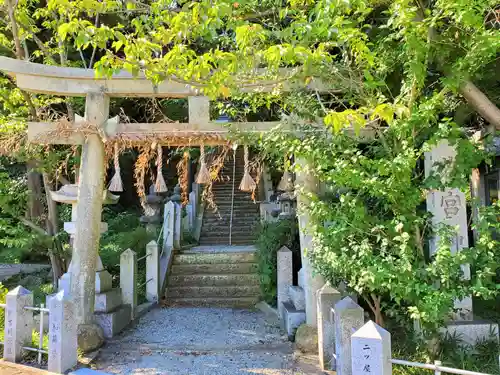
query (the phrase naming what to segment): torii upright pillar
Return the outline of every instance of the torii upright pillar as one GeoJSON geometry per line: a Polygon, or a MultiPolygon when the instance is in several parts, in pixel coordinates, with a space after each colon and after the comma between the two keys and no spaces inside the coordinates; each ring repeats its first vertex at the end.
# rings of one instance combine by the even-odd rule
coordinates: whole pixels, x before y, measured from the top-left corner
{"type": "Polygon", "coordinates": [[[309,194],[319,194],[319,182],[313,173],[313,166],[304,159],[297,159],[298,169],[296,175],[297,199],[298,219],[300,234],[300,243],[301,251],[302,271],[304,275],[304,287],[306,307],[306,323],[311,326],[316,327],[317,322],[316,292],[326,283],[321,275],[315,273],[307,252],[312,250],[313,244],[310,225],[312,219],[308,212],[307,207],[310,202],[309,194]]]}
{"type": "MultiPolygon", "coordinates": [[[[103,142],[98,134],[90,134],[86,138],[82,148],[81,163],[79,181],[78,200],[76,210],[77,217],[72,264],[73,264],[73,273],[71,281],[71,294],[75,304],[75,318],[79,328],[79,345],[82,349],[88,345],[83,341],[96,339],[88,336],[99,335],[99,328],[94,322],[95,283],[96,269],[100,236],[101,215],[102,209],[105,172],[105,154],[103,142]]],[[[88,93],[86,99],[85,120],[101,129],[108,119],[109,111],[109,97],[101,93],[88,93]]]]}

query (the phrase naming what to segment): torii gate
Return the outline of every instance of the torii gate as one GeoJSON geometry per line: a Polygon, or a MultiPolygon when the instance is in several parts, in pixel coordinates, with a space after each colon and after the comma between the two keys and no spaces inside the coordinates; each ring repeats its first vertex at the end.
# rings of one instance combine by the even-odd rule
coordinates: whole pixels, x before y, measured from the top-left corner
{"type": "MultiPolygon", "coordinates": [[[[77,219],[72,258],[73,272],[71,284],[71,296],[75,304],[75,318],[80,327],[80,332],[93,324],[95,289],[95,276],[100,234],[100,228],[105,172],[105,153],[103,140],[123,139],[134,140],[147,139],[152,136],[165,139],[164,144],[171,146],[175,145],[228,144],[228,130],[223,125],[209,121],[209,100],[192,87],[186,84],[171,80],[167,80],[155,86],[143,76],[135,77],[124,71],[115,74],[110,79],[96,78],[94,70],[77,68],[49,66],[0,56],[0,70],[14,77],[20,89],[35,93],[64,96],[86,96],[85,121],[98,128],[99,132],[82,134],[82,122],[71,124],[69,133],[57,135],[58,123],[28,122],[28,139],[33,142],[60,144],[82,144],[81,165],[79,179],[78,201],[76,211],[77,219]],[[187,98],[189,103],[189,123],[131,123],[114,125],[108,124],[110,97],[164,97],[187,98]],[[200,135],[205,135],[204,139],[200,140],[200,135]]],[[[306,256],[302,255],[302,261],[306,280],[307,320],[309,324],[316,325],[315,291],[324,284],[318,275],[314,276],[306,256]]],[[[278,122],[248,122],[246,123],[234,123],[240,130],[254,132],[264,132],[275,128],[278,122]]],[[[318,183],[305,168],[297,180],[309,191],[317,191],[318,183]]],[[[252,84],[248,87],[242,86],[241,90],[249,92],[268,92],[274,89],[276,84],[263,81],[261,85],[252,84]]],[[[307,248],[311,242],[311,237],[301,233],[301,248],[307,248]]],[[[313,79],[308,84],[309,88],[323,91],[321,83],[313,79]]],[[[308,217],[303,213],[299,222],[302,228],[308,221],[308,217]]]]}

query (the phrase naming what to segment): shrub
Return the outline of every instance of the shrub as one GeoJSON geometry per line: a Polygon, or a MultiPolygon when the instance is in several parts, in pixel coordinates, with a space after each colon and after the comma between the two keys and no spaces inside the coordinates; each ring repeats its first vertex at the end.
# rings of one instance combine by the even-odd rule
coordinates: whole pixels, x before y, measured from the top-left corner
{"type": "Polygon", "coordinates": [[[273,306],[276,306],[277,288],[277,251],[283,246],[287,246],[294,254],[294,270],[300,269],[300,246],[298,236],[298,228],[295,220],[283,220],[276,222],[266,222],[260,225],[256,242],[258,267],[258,271],[260,282],[261,293],[264,300],[273,306]]]}
{"type": "MultiPolygon", "coordinates": [[[[0,303],[5,304],[6,300],[6,295],[8,291],[3,285],[4,284],[0,283],[0,303]]],[[[4,328],[5,313],[5,309],[1,308],[0,309],[0,332],[3,332],[4,328]]]]}

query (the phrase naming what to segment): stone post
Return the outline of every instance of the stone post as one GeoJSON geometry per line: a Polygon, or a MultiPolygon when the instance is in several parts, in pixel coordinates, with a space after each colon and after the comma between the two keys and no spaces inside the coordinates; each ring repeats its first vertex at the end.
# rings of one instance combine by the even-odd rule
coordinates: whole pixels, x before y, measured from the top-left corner
{"type": "Polygon", "coordinates": [[[15,362],[19,362],[22,358],[22,347],[32,342],[32,331],[34,326],[33,311],[24,309],[24,306],[33,306],[33,293],[19,285],[18,287],[8,292],[6,296],[4,339],[4,350],[3,357],[6,361],[15,362]]]}
{"type": "Polygon", "coordinates": [[[293,285],[293,252],[284,245],[277,253],[277,304],[279,317],[281,318],[283,314],[282,307],[282,303],[287,301],[289,299],[288,292],[289,287],[293,285]]]}
{"type": "Polygon", "coordinates": [[[334,317],[335,337],[336,369],[337,375],[352,375],[351,342],[351,338],[352,334],[361,328],[364,324],[364,309],[356,303],[351,297],[345,297],[335,305],[331,312],[334,317]]]}
{"type": "Polygon", "coordinates": [[[163,248],[167,251],[172,251],[174,244],[174,237],[175,215],[175,204],[170,200],[169,202],[165,204],[164,213],[164,223],[163,221],[164,228],[163,232],[164,238],[164,244],[163,248]]]}
{"type": "MultiPolygon", "coordinates": [[[[93,325],[94,321],[95,287],[96,269],[100,236],[101,210],[102,211],[105,170],[105,155],[103,142],[98,134],[88,134],[82,149],[77,206],[76,210],[77,220],[72,263],[71,294],[75,304],[75,322],[80,325],[93,325]]],[[[85,117],[87,122],[101,129],[109,116],[109,97],[101,93],[88,93],[86,101],[85,117]]]]}
{"type": "MultiPolygon", "coordinates": [[[[434,228],[443,223],[451,226],[457,228],[455,237],[452,241],[451,252],[455,253],[469,246],[468,239],[468,230],[465,194],[457,189],[446,188],[444,191],[433,190],[428,192],[426,201],[427,205],[427,210],[432,213],[432,221],[434,228]]],[[[427,178],[434,169],[435,163],[446,163],[451,166],[456,156],[456,150],[445,140],[443,140],[429,152],[425,153],[425,174],[427,178]]],[[[455,301],[455,306],[459,311],[455,318],[458,320],[472,320],[473,316],[472,303],[472,298],[468,297],[460,301],[455,301]]],[[[436,252],[439,238],[435,237],[430,242],[430,253],[432,257],[436,252]]],[[[470,280],[470,266],[467,264],[462,265],[463,277],[470,280]]],[[[446,174],[447,170],[445,169],[441,174],[446,174]]]]}
{"type": "Polygon", "coordinates": [[[193,218],[192,220],[194,223],[194,221],[197,216],[197,209],[198,211],[197,202],[197,198],[196,193],[195,191],[191,191],[189,195],[189,202],[191,203],[192,207],[192,214],[193,218]]]}
{"type": "Polygon", "coordinates": [[[120,285],[122,301],[123,304],[129,304],[131,307],[131,319],[133,320],[135,316],[135,312],[137,305],[137,256],[135,252],[130,249],[126,249],[120,256],[120,285]]]}
{"type": "Polygon", "coordinates": [[[182,211],[181,196],[180,194],[181,190],[179,183],[174,189],[174,193],[171,198],[171,200],[174,204],[175,209],[174,210],[174,216],[173,245],[174,249],[180,249],[182,240],[182,211]]]}
{"type": "Polygon", "coordinates": [[[155,241],[151,241],[147,246],[146,254],[148,255],[146,258],[146,299],[151,302],[159,302],[159,289],[160,291],[159,282],[159,269],[160,271],[159,262],[159,249],[157,244],[155,241]]]}
{"type": "Polygon", "coordinates": [[[318,338],[318,350],[320,365],[323,370],[335,370],[336,366],[334,353],[335,347],[335,332],[331,314],[331,310],[336,303],[341,300],[341,293],[326,283],[322,288],[317,291],[317,316],[318,338]]]}
{"type": "Polygon", "coordinates": [[[48,366],[48,371],[56,373],[64,373],[77,365],[78,354],[77,335],[77,325],[74,316],[74,304],[67,296],[63,290],[51,298],[49,303],[49,343],[48,366]]]}
{"type": "Polygon", "coordinates": [[[368,374],[381,375],[392,375],[391,350],[391,337],[390,333],[372,321],[369,321],[362,327],[352,335],[351,340],[352,370],[352,375],[364,375],[368,374]]]}
{"type": "Polygon", "coordinates": [[[305,159],[300,159],[296,161],[299,168],[296,174],[296,180],[298,220],[299,224],[302,267],[302,271],[304,275],[304,288],[306,299],[306,324],[313,326],[317,326],[316,292],[325,284],[324,279],[319,275],[315,273],[308,257],[307,252],[312,251],[312,237],[309,232],[311,219],[305,208],[309,203],[310,200],[307,194],[314,193],[318,193],[319,189],[319,184],[317,179],[312,173],[313,168],[305,159]]]}

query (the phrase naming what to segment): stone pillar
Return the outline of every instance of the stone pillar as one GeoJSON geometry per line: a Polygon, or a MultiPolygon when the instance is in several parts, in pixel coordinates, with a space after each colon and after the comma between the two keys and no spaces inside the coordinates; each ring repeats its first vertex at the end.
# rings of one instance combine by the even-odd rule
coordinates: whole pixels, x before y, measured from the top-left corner
{"type": "Polygon", "coordinates": [[[182,241],[182,213],[181,194],[180,196],[181,189],[178,184],[174,189],[174,193],[171,198],[171,200],[174,204],[174,216],[173,245],[174,249],[180,249],[182,241]]]}
{"type": "Polygon", "coordinates": [[[33,293],[19,285],[18,287],[8,292],[6,296],[4,339],[4,350],[3,357],[6,361],[15,362],[19,362],[22,358],[22,347],[32,342],[32,331],[34,327],[33,311],[24,309],[25,306],[33,306],[33,293]]]}
{"type": "MultiPolygon", "coordinates": [[[[75,304],[75,320],[78,325],[82,325],[78,330],[92,331],[94,336],[100,332],[94,324],[95,286],[100,234],[101,213],[102,209],[105,171],[105,155],[103,142],[98,134],[91,134],[86,137],[86,141],[82,148],[81,162],[79,180],[78,199],[76,211],[77,219],[72,262],[71,289],[71,295],[75,304]]],[[[101,93],[90,93],[87,95],[85,116],[87,121],[91,124],[101,128],[108,118],[109,110],[109,98],[101,93]]],[[[84,344],[79,342],[80,347],[84,344]]]]}
{"type": "MultiPolygon", "coordinates": [[[[428,192],[426,201],[427,205],[427,209],[432,215],[432,222],[435,229],[439,224],[443,223],[457,228],[455,237],[452,241],[451,252],[455,253],[469,246],[468,242],[468,231],[465,194],[457,189],[446,188],[444,191],[433,190],[428,192]]],[[[451,166],[456,155],[456,150],[445,140],[443,140],[429,152],[425,153],[425,174],[427,178],[433,170],[436,163],[446,163],[451,166]]],[[[460,310],[456,317],[457,319],[472,320],[472,298],[468,297],[463,300],[455,302],[455,307],[460,310]]],[[[430,254],[434,255],[437,250],[439,238],[435,237],[430,241],[430,254]]],[[[469,265],[462,265],[463,275],[465,279],[470,279],[470,269],[469,265]]],[[[442,173],[447,174],[446,168],[442,173]]]]}
{"type": "Polygon", "coordinates": [[[372,321],[369,321],[351,336],[352,372],[353,375],[365,375],[369,374],[384,375],[392,375],[391,350],[391,337],[390,333],[372,321]]]}
{"type": "Polygon", "coordinates": [[[289,287],[293,285],[293,252],[284,245],[277,253],[277,305],[279,317],[281,318],[283,314],[282,307],[282,303],[288,301],[289,297],[288,292],[289,287]]]}
{"type": "Polygon", "coordinates": [[[334,305],[332,312],[334,321],[335,333],[336,371],[338,375],[352,375],[351,341],[352,334],[361,328],[364,324],[364,309],[356,303],[351,297],[346,297],[334,305]]]}
{"type": "Polygon", "coordinates": [[[306,252],[312,251],[312,237],[309,232],[309,226],[311,219],[305,208],[309,203],[308,193],[318,193],[319,185],[317,178],[312,173],[312,167],[308,162],[303,159],[297,160],[298,170],[296,174],[297,206],[300,235],[301,256],[303,277],[304,279],[304,287],[306,302],[306,321],[308,325],[315,326],[317,325],[316,293],[325,283],[322,275],[315,274],[311,263],[306,252]]]}
{"type": "Polygon", "coordinates": [[[164,242],[163,247],[165,251],[172,251],[174,244],[174,236],[175,214],[175,205],[171,200],[165,204],[164,213],[164,221],[163,223],[164,227],[163,234],[164,238],[164,242]]]}
{"type": "Polygon", "coordinates": [[[188,119],[189,123],[194,125],[198,125],[198,128],[203,128],[210,120],[210,102],[208,97],[204,96],[188,96],[188,119]]]}
{"type": "Polygon", "coordinates": [[[137,305],[137,254],[129,248],[120,255],[120,284],[122,303],[125,304],[129,304],[131,307],[131,319],[133,320],[135,316],[135,312],[137,305]]]}
{"type": "Polygon", "coordinates": [[[326,283],[322,288],[317,291],[317,316],[318,338],[318,350],[320,365],[323,370],[335,370],[336,366],[335,359],[335,332],[331,314],[331,310],[334,306],[341,298],[341,293],[326,283]]]}
{"type": "Polygon", "coordinates": [[[48,371],[56,373],[64,373],[77,365],[78,354],[77,337],[77,325],[74,318],[74,304],[68,298],[63,290],[50,299],[49,310],[49,343],[48,366],[48,371]]]}
{"type": "Polygon", "coordinates": [[[157,243],[154,241],[152,241],[147,244],[146,254],[148,255],[146,258],[146,299],[151,302],[159,302],[159,268],[159,249],[157,243]]]}

